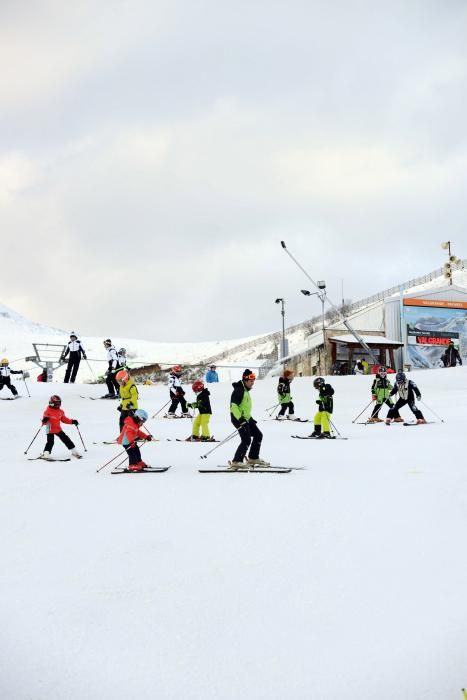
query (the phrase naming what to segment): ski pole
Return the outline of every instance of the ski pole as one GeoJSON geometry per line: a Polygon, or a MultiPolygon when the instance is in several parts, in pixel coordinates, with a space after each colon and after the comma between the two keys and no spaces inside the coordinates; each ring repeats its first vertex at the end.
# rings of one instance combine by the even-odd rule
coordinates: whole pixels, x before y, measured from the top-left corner
{"type": "Polygon", "coordinates": [[[75,424],[75,426],[77,430],[83,446],[85,452],[86,450],[87,452],[87,448],[85,446],[81,433],[79,429],[78,424],[75,424]]]}
{"type": "Polygon", "coordinates": [[[272,417],[276,411],[277,409],[280,405],[280,403],[278,403],[273,409],[272,411],[267,414],[271,417],[272,417]]]}
{"type": "Polygon", "coordinates": [[[280,404],[278,403],[273,406],[269,407],[263,410],[267,411],[271,411],[269,410],[274,409],[280,404]]]}
{"type": "Polygon", "coordinates": [[[28,396],[31,397],[26,381],[24,375],[23,376],[23,381],[25,385],[27,392],[28,396]]]}
{"type": "Polygon", "coordinates": [[[126,453],[126,450],[122,451],[124,452],[120,452],[115,456],[103,465],[96,470],[96,473],[100,472],[101,470],[107,466],[116,459],[120,457],[125,453],[126,453]]]}
{"type": "Polygon", "coordinates": [[[373,402],[374,400],[373,398],[358,415],[352,422],[353,423],[355,423],[358,419],[369,407],[373,402]]]}
{"type": "Polygon", "coordinates": [[[86,357],[86,360],[85,360],[92,375],[94,379],[95,380],[96,380],[96,376],[86,357]]]}
{"type": "Polygon", "coordinates": [[[200,456],[200,459],[205,459],[214,451],[219,447],[223,445],[231,439],[239,432],[236,428],[235,430],[222,441],[213,448],[210,450],[205,454],[200,456]]]}
{"type": "Polygon", "coordinates": [[[165,404],[150,418],[151,420],[155,418],[171,401],[171,399],[169,399],[169,401],[165,404]]]}
{"type": "Polygon", "coordinates": [[[39,433],[43,426],[41,425],[39,429],[38,430],[27,448],[24,453],[25,454],[27,454],[28,451],[31,446],[37,437],[39,433]]]}
{"type": "Polygon", "coordinates": [[[441,424],[445,422],[439,415],[435,413],[435,411],[431,408],[423,401],[420,402],[429,410],[430,410],[433,415],[440,420],[441,424]]]}
{"type": "Polygon", "coordinates": [[[342,435],[341,434],[334,423],[333,423],[331,419],[329,417],[329,421],[332,428],[337,434],[341,439],[342,437],[342,435]]]}

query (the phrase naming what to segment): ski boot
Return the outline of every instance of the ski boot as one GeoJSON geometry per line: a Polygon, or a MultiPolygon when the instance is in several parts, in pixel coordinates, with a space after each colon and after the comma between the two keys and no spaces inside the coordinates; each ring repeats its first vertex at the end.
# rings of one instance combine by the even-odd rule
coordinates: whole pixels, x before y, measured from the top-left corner
{"type": "Polygon", "coordinates": [[[276,418],[276,420],[281,421],[286,419],[286,416],[284,415],[278,415],[276,418]]]}
{"type": "Polygon", "coordinates": [[[321,425],[315,425],[314,428],[313,432],[308,436],[311,438],[319,438],[321,435],[321,425]]]}
{"type": "Polygon", "coordinates": [[[331,439],[332,437],[330,432],[328,431],[324,431],[317,436],[317,439],[331,439]]]}
{"type": "Polygon", "coordinates": [[[404,419],[400,417],[396,417],[395,419],[394,417],[394,422],[397,423],[403,423],[404,421],[404,419]]]}
{"type": "Polygon", "coordinates": [[[272,465],[268,462],[260,458],[253,459],[249,457],[248,456],[247,461],[248,465],[250,465],[262,467],[268,467],[272,465]]]}
{"type": "Polygon", "coordinates": [[[228,464],[228,469],[235,470],[241,469],[245,469],[246,468],[246,464],[242,461],[242,462],[233,461],[229,461],[228,464]]]}
{"type": "Polygon", "coordinates": [[[184,418],[190,418],[192,417],[190,413],[188,412],[184,412],[181,417],[184,418]]]}
{"type": "Polygon", "coordinates": [[[148,465],[142,461],[139,461],[138,463],[132,464],[128,466],[128,470],[132,472],[139,472],[144,470],[148,465]]]}
{"type": "Polygon", "coordinates": [[[203,435],[200,439],[200,441],[205,442],[215,442],[215,440],[214,436],[208,436],[210,437],[204,436],[203,435]]]}
{"type": "Polygon", "coordinates": [[[187,438],[186,437],[186,441],[191,442],[197,442],[201,440],[201,438],[197,436],[193,435],[192,435],[187,438]]]}
{"type": "Polygon", "coordinates": [[[77,458],[82,458],[82,454],[75,448],[73,448],[70,452],[72,453],[70,454],[77,458]]]}
{"type": "Polygon", "coordinates": [[[419,424],[426,424],[426,420],[424,418],[420,418],[418,419],[417,419],[416,423],[419,424]]]}
{"type": "Polygon", "coordinates": [[[288,420],[293,421],[300,421],[300,418],[294,414],[290,414],[289,413],[288,420]]]}
{"type": "Polygon", "coordinates": [[[377,416],[373,416],[366,422],[371,423],[377,423],[382,422],[384,421],[377,416]]]}
{"type": "Polygon", "coordinates": [[[385,425],[389,426],[391,425],[392,419],[390,418],[386,418],[385,421],[385,425]]]}
{"type": "Polygon", "coordinates": [[[45,451],[40,454],[40,458],[46,460],[51,460],[51,454],[49,451],[45,451]]]}
{"type": "Polygon", "coordinates": [[[169,412],[163,417],[170,419],[176,418],[175,413],[171,412],[169,412]]]}

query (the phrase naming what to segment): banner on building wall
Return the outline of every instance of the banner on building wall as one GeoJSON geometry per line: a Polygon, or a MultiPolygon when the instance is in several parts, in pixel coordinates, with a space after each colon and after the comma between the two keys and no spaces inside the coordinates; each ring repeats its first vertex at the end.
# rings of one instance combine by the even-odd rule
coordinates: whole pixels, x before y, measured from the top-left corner
{"type": "Polygon", "coordinates": [[[407,353],[409,363],[416,368],[431,368],[444,366],[441,359],[451,339],[459,350],[464,362],[464,354],[467,350],[467,303],[455,301],[412,299],[404,299],[403,304],[404,321],[407,328],[407,353]]]}

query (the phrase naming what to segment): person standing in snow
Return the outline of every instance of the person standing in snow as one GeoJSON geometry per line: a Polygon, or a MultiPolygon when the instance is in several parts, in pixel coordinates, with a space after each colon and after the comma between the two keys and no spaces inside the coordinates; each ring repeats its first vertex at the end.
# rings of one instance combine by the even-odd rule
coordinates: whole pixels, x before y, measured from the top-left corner
{"type": "Polygon", "coordinates": [[[0,392],[5,385],[10,390],[13,395],[13,399],[18,397],[18,392],[15,386],[11,383],[10,374],[22,374],[24,377],[24,372],[21,370],[14,370],[10,368],[9,364],[9,360],[6,358],[2,358],[0,361],[0,392]]]}
{"type": "Polygon", "coordinates": [[[333,399],[334,391],[333,387],[325,382],[324,378],[318,376],[313,382],[313,387],[319,391],[319,396],[316,402],[318,405],[318,410],[314,417],[314,430],[310,437],[321,439],[326,438],[328,439],[332,437],[330,431],[330,417],[333,412],[333,399]]]}
{"type": "Polygon", "coordinates": [[[117,409],[120,413],[119,426],[121,431],[122,430],[124,422],[127,416],[132,414],[138,407],[138,390],[133,380],[130,376],[127,370],[123,369],[116,373],[116,380],[119,385],[119,393],[121,402],[117,409]]]}
{"type": "Polygon", "coordinates": [[[277,385],[278,400],[281,407],[276,420],[282,420],[286,418],[287,409],[289,412],[288,418],[291,420],[297,420],[294,414],[294,404],[292,400],[290,384],[294,378],[294,374],[293,370],[285,369],[282,376],[279,378],[278,387],[277,385]]]}
{"type": "Polygon", "coordinates": [[[211,405],[209,397],[210,393],[201,380],[196,380],[192,385],[192,389],[196,396],[196,401],[186,404],[190,408],[197,409],[198,413],[193,421],[192,430],[192,435],[186,441],[210,441],[214,439],[210,436],[209,424],[212,413],[211,405]],[[201,429],[201,437],[199,434],[201,429]]]}
{"type": "Polygon", "coordinates": [[[408,380],[404,372],[401,371],[396,373],[396,382],[390,394],[390,397],[398,393],[399,397],[394,407],[389,410],[386,420],[386,425],[390,425],[392,421],[399,422],[404,422],[400,416],[399,411],[406,404],[415,416],[417,424],[424,424],[426,421],[421,411],[417,407],[414,399],[421,400],[421,394],[416,384],[412,380],[408,380]]]}
{"type": "Polygon", "coordinates": [[[143,409],[138,409],[132,414],[127,416],[124,421],[120,434],[117,440],[118,444],[121,444],[127,452],[129,459],[128,470],[136,472],[143,471],[148,465],[142,461],[139,447],[136,441],[137,439],[149,441],[153,439],[151,434],[143,432],[140,428],[148,418],[147,412],[143,409]]]}
{"type": "Polygon", "coordinates": [[[238,431],[241,441],[235,453],[233,460],[229,463],[232,468],[236,468],[245,467],[245,458],[248,450],[247,464],[252,464],[266,467],[271,465],[259,457],[263,435],[257,426],[257,421],[253,419],[251,413],[252,405],[250,393],[256,378],[256,376],[251,370],[247,369],[243,372],[242,380],[232,384],[233,390],[231,397],[230,410],[232,423],[238,431]]]}
{"type": "Polygon", "coordinates": [[[42,425],[46,425],[47,438],[45,448],[40,457],[47,460],[51,458],[51,453],[54,443],[55,435],[61,440],[70,451],[72,455],[80,459],[82,456],[76,448],[74,443],[65,432],[61,429],[61,422],[78,426],[78,421],[67,417],[61,407],[61,398],[56,395],[52,395],[49,400],[49,404],[43,414],[42,425]]]}
{"type": "Polygon", "coordinates": [[[186,401],[184,397],[185,395],[180,379],[183,371],[181,365],[175,365],[170,372],[168,383],[171,402],[167,415],[168,418],[174,418],[177,407],[180,404],[182,411],[182,417],[190,417],[186,401]]]}
{"type": "Polygon", "coordinates": [[[80,340],[78,340],[77,336],[73,331],[70,335],[70,340],[67,345],[67,347],[63,355],[63,361],[69,356],[66,372],[65,371],[64,383],[74,383],[76,378],[80,363],[81,358],[86,359],[86,354],[80,340]]]}
{"type": "Polygon", "coordinates": [[[118,370],[118,354],[110,339],[106,339],[103,343],[107,353],[108,368],[106,374],[106,382],[108,390],[108,393],[101,398],[110,399],[119,398],[119,385],[115,377],[115,375],[118,370]]]}
{"type": "Polygon", "coordinates": [[[387,377],[387,368],[381,365],[378,369],[377,373],[371,387],[372,400],[376,402],[369,420],[368,423],[383,422],[379,417],[379,412],[384,402],[391,409],[394,405],[390,397],[393,387],[387,377]]]}
{"type": "Polygon", "coordinates": [[[219,381],[218,373],[217,373],[215,364],[214,366],[213,364],[207,372],[205,378],[207,383],[218,383],[219,381]]]}

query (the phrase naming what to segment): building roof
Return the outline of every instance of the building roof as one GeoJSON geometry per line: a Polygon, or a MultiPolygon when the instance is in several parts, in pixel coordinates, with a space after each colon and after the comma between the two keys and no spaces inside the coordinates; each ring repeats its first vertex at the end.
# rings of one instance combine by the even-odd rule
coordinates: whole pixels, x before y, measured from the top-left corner
{"type": "MultiPolygon", "coordinates": [[[[377,347],[386,346],[400,347],[404,345],[402,342],[390,339],[384,336],[370,335],[372,336],[358,334],[369,347],[373,346],[377,347]]],[[[329,337],[328,340],[332,342],[337,342],[345,344],[354,344],[358,346],[360,344],[352,334],[344,334],[337,336],[329,337]]]]}

